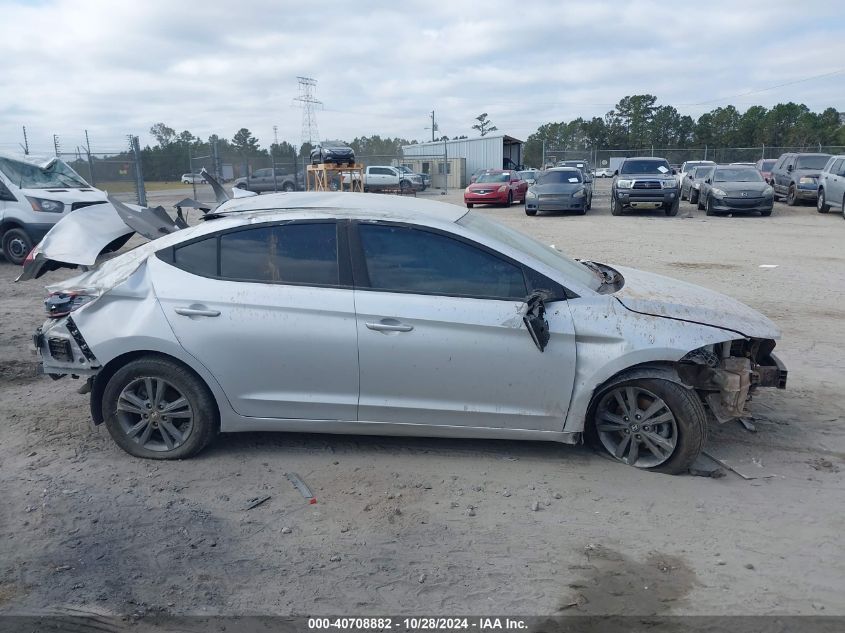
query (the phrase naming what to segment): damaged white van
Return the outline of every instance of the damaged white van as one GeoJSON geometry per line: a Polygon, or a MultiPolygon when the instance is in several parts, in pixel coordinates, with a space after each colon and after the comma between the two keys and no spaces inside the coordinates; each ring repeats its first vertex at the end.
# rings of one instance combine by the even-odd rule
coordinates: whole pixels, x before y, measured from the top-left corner
{"type": "Polygon", "coordinates": [[[107,203],[106,194],[90,185],[63,161],[54,157],[48,158],[0,153],[0,249],[8,262],[21,265],[30,251],[62,217],[82,207],[107,203]]]}

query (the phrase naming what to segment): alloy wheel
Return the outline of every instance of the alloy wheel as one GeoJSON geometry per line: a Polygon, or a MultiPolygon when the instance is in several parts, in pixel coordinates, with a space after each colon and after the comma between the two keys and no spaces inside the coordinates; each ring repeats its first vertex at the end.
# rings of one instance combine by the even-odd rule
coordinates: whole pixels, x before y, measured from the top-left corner
{"type": "Polygon", "coordinates": [[[194,427],[194,412],[188,399],[171,383],[161,378],[153,377],[140,377],[129,383],[121,392],[117,404],[117,417],[120,427],[128,438],[148,450],[161,452],[174,450],[183,444],[189,437],[194,427]]]}
{"type": "Polygon", "coordinates": [[[603,396],[596,409],[595,424],[599,439],[606,450],[619,461],[641,468],[653,468],[666,462],[674,453],[678,440],[678,426],[674,415],[664,400],[652,392],[640,387],[628,385],[612,389],[603,396]]]}

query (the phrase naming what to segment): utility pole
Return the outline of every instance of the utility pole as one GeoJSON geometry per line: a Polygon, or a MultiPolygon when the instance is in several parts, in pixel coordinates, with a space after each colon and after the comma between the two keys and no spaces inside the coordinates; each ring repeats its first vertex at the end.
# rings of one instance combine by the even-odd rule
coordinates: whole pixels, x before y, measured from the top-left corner
{"type": "Polygon", "coordinates": [[[24,143],[21,146],[23,150],[25,155],[29,155],[29,150],[27,134],[26,127],[22,125],[24,143]]]}
{"type": "Polygon", "coordinates": [[[435,112],[433,109],[431,112],[431,124],[432,142],[436,141],[435,140],[435,131],[437,130],[437,126],[435,120],[435,112]]]}
{"type": "Polygon", "coordinates": [[[60,151],[60,145],[58,135],[54,134],[53,137],[54,149],[56,158],[57,157],[59,157],[60,151]]]}
{"type": "Polygon", "coordinates": [[[278,127],[277,125],[273,125],[274,140],[274,144],[277,145],[279,144],[278,137],[278,127]]]}
{"type": "Polygon", "coordinates": [[[89,168],[90,185],[96,186],[95,180],[93,160],[92,158],[88,131],[86,128],[85,133],[87,157],[89,168]]]}
{"type": "Polygon", "coordinates": [[[139,136],[130,135],[130,145],[135,161],[135,173],[136,189],[138,204],[145,207],[147,204],[142,166],[142,160],[139,140],[139,136]]]}
{"type": "Polygon", "coordinates": [[[303,144],[307,142],[311,147],[315,138],[319,141],[319,134],[317,126],[315,107],[323,103],[315,98],[315,91],[317,80],[312,78],[299,76],[297,77],[299,84],[299,96],[293,99],[300,103],[302,111],[302,132],[301,139],[303,144]]]}

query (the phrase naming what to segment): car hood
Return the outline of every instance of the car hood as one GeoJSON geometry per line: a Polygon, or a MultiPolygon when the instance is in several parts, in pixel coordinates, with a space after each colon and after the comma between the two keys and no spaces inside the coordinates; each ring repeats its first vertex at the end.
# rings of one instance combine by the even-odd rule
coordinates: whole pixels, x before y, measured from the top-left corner
{"type": "Polygon", "coordinates": [[[580,189],[585,185],[581,182],[577,182],[575,183],[560,183],[538,184],[532,185],[531,190],[537,194],[546,194],[571,193],[580,189]]]}
{"type": "Polygon", "coordinates": [[[660,275],[631,268],[613,266],[624,276],[625,284],[614,296],[628,309],[634,312],[702,324],[733,331],[750,338],[780,339],[780,332],[772,321],[757,311],[730,297],[699,286],[660,275]]]}
{"type": "Polygon", "coordinates": [[[711,185],[715,188],[721,189],[729,194],[739,194],[746,193],[750,195],[759,195],[769,188],[768,184],[762,181],[760,182],[716,182],[711,185]]]}

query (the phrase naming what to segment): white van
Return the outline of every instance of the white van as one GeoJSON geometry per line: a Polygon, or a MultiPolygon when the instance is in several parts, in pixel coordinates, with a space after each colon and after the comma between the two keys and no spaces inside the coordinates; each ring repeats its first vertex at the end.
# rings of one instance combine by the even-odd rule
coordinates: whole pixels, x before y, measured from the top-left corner
{"type": "Polygon", "coordinates": [[[64,162],[57,158],[40,158],[31,156],[0,153],[0,249],[6,260],[14,264],[22,264],[30,251],[61,218],[75,210],[86,206],[107,203],[106,193],[92,187],[64,162]]]}

